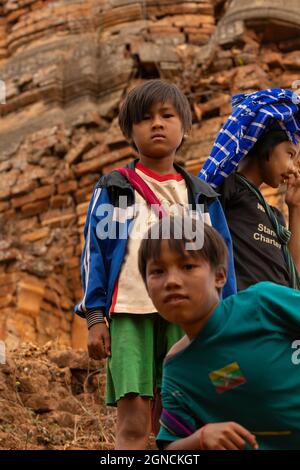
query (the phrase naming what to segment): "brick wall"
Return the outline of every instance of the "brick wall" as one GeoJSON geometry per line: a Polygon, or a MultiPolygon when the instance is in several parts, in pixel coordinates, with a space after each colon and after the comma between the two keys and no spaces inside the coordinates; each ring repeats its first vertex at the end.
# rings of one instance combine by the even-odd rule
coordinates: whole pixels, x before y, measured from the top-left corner
{"type": "MultiPolygon", "coordinates": [[[[0,339],[6,338],[8,345],[16,345],[24,339],[42,344],[54,337],[63,344],[84,347],[86,339],[85,322],[73,318],[72,308],[81,295],[79,268],[83,228],[88,202],[98,177],[131,160],[135,156],[118,129],[117,118],[120,101],[129,89],[144,79],[160,77],[172,80],[188,95],[193,111],[193,132],[178,156],[178,161],[196,174],[208,154],[218,130],[230,112],[230,96],[237,92],[249,91],[275,86],[290,87],[299,77],[300,61],[299,40],[295,34],[281,36],[270,25],[266,39],[260,25],[254,28],[245,21],[233,27],[226,23],[227,1],[119,0],[52,1],[46,0],[1,0],[0,5],[0,78],[6,85],[6,102],[0,105],[0,339]]],[[[267,197],[284,210],[282,195],[267,190],[267,197]]],[[[296,25],[285,25],[285,31],[295,29],[296,25]]]]}

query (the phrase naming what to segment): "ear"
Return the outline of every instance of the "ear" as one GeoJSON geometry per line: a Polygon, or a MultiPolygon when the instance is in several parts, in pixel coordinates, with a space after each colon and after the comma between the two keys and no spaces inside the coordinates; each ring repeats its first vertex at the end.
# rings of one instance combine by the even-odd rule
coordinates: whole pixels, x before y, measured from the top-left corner
{"type": "Polygon", "coordinates": [[[217,289],[221,289],[223,288],[225,284],[227,279],[226,270],[224,266],[218,266],[215,272],[215,286],[217,289]]]}

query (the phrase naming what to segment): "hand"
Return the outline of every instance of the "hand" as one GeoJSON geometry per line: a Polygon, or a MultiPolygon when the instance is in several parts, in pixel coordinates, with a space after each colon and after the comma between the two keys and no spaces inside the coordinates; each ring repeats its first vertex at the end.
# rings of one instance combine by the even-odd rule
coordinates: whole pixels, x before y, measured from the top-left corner
{"type": "Polygon", "coordinates": [[[88,349],[89,357],[96,360],[103,359],[111,355],[110,344],[110,336],[108,328],[106,323],[97,323],[92,326],[89,330],[88,337],[88,349]]]}
{"type": "MultiPolygon", "coordinates": [[[[203,450],[243,450],[245,447],[247,441],[253,449],[258,449],[258,445],[256,441],[256,437],[243,427],[235,422],[226,422],[222,423],[208,423],[203,430],[201,439],[203,446],[203,450]]],[[[200,430],[198,430],[200,440],[200,430]]]]}
{"type": "Polygon", "coordinates": [[[285,201],[289,208],[300,207],[300,170],[297,170],[296,172],[289,176],[289,178],[287,182],[287,190],[285,196],[285,201]]]}

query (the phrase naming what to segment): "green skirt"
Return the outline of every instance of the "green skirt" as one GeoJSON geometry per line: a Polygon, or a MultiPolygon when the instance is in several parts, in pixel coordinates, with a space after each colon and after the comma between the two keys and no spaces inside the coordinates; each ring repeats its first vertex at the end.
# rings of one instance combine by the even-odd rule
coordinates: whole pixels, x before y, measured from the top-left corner
{"type": "Polygon", "coordinates": [[[155,390],[161,388],[162,372],[162,367],[165,356],[169,350],[184,334],[181,328],[177,325],[171,324],[166,321],[156,313],[150,314],[137,314],[115,313],[112,318],[110,326],[111,344],[111,356],[108,360],[107,367],[106,402],[109,405],[116,406],[117,401],[121,398],[130,393],[134,393],[144,397],[152,398],[155,390]]]}

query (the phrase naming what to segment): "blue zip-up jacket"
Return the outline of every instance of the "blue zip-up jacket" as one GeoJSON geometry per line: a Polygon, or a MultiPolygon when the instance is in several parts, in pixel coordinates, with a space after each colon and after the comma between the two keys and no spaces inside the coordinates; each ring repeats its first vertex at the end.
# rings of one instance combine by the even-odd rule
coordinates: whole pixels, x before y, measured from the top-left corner
{"type": "MultiPolygon", "coordinates": [[[[95,187],[88,209],[84,231],[85,243],[81,259],[81,272],[83,289],[84,293],[81,302],[76,305],[74,312],[83,317],[103,318],[103,314],[108,319],[115,284],[121,269],[127,245],[130,226],[133,221],[133,207],[135,202],[134,191],[128,180],[117,171],[113,171],[109,174],[101,177],[95,187]],[[127,207],[120,207],[119,196],[126,196],[127,207]],[[109,236],[102,236],[103,232],[109,225],[110,229],[109,236]]],[[[174,164],[175,169],[184,177],[187,186],[189,206],[194,210],[199,210],[196,205],[201,203],[204,207],[204,214],[209,213],[212,225],[224,238],[229,252],[228,280],[223,290],[223,298],[236,293],[236,283],[233,260],[232,243],[227,224],[221,205],[217,197],[218,195],[207,183],[188,173],[178,165],[174,164]]],[[[128,165],[129,168],[135,168],[136,160],[128,165]]]]}

